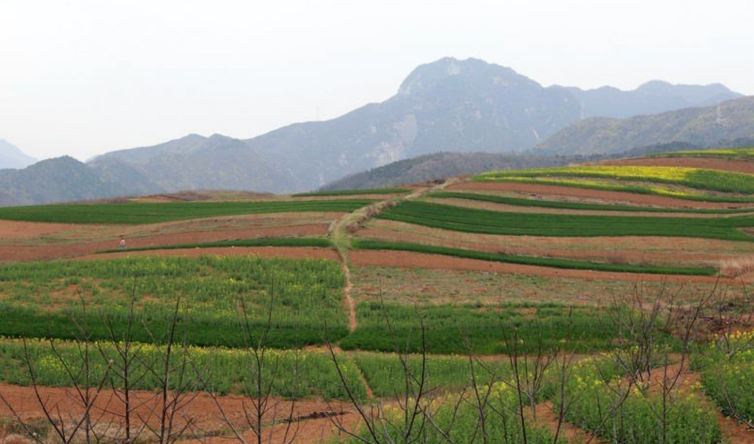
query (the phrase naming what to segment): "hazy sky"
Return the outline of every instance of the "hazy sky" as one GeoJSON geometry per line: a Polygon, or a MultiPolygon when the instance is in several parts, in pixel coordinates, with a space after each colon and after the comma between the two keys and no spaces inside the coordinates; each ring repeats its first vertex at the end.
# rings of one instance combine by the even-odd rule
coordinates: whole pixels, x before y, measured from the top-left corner
{"type": "Polygon", "coordinates": [[[608,84],[629,90],[652,78],[679,83],[722,83],[739,92],[754,95],[754,0],[612,0],[382,1],[285,1],[151,0],[147,1],[1,0],[0,5],[0,136],[40,159],[67,154],[82,159],[110,150],[155,144],[191,133],[249,138],[292,122],[333,118],[368,102],[382,101],[394,94],[403,78],[416,66],[445,56],[474,57],[509,67],[541,83],[596,87],[608,84]]]}

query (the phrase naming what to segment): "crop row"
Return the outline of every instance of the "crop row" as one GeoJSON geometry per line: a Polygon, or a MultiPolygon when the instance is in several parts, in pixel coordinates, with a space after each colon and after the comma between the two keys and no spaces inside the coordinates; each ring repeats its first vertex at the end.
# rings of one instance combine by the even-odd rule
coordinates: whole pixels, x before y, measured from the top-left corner
{"type": "Polygon", "coordinates": [[[523,256],[453,248],[423,244],[399,243],[365,240],[357,240],[352,243],[354,247],[359,249],[378,250],[408,251],[421,253],[434,254],[473,259],[506,263],[568,269],[594,270],[599,271],[673,275],[697,275],[708,276],[716,274],[716,269],[707,267],[678,267],[591,262],[574,260],[543,257],[523,256]]]}
{"type": "Polygon", "coordinates": [[[466,208],[423,202],[409,201],[381,213],[379,218],[443,229],[465,232],[504,235],[553,236],[584,237],[607,236],[649,236],[705,238],[738,241],[754,241],[754,238],[738,230],[743,227],[754,227],[754,217],[706,218],[579,215],[545,214],[505,212],[466,208]]]}
{"type": "Polygon", "coordinates": [[[748,213],[754,212],[754,208],[722,209],[699,209],[677,208],[664,208],[621,205],[596,204],[575,202],[559,201],[551,201],[539,199],[518,198],[476,193],[448,192],[436,192],[428,195],[428,197],[439,198],[450,198],[471,200],[496,203],[515,206],[576,210],[603,211],[642,212],[709,214],[725,214],[748,213]]]}
{"type": "Polygon", "coordinates": [[[754,193],[754,175],[742,173],[707,169],[679,167],[647,166],[570,166],[553,168],[510,171],[501,171],[485,173],[475,177],[476,181],[493,181],[516,177],[523,178],[556,177],[599,178],[604,179],[662,183],[666,184],[679,185],[701,190],[748,194],[754,193]]]}
{"type": "Polygon", "coordinates": [[[368,199],[335,199],[331,200],[301,201],[216,202],[183,203],[140,203],[134,202],[103,204],[76,204],[0,208],[0,219],[25,221],[94,224],[144,224],[214,217],[277,213],[320,212],[352,212],[373,202],[368,199]]]}

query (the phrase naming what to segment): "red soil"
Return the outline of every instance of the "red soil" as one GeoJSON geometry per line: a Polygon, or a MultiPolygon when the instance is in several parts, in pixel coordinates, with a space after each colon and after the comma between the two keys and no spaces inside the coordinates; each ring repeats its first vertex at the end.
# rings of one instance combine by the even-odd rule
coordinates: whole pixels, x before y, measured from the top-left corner
{"type": "Polygon", "coordinates": [[[52,235],[77,228],[77,225],[67,224],[46,223],[3,220],[0,223],[0,238],[7,239],[26,239],[52,235]]]}
{"type": "Polygon", "coordinates": [[[350,252],[350,257],[353,264],[365,266],[379,266],[452,270],[468,270],[554,277],[578,278],[593,280],[615,280],[626,281],[688,283],[687,282],[740,284],[741,280],[701,276],[679,276],[610,272],[583,270],[556,269],[547,267],[501,263],[439,255],[398,251],[357,251],[350,252]]]}
{"type": "MultiPolygon", "coordinates": [[[[323,224],[304,225],[273,227],[263,227],[240,230],[193,232],[177,233],[149,236],[127,239],[128,248],[137,248],[161,246],[189,243],[196,243],[226,240],[268,237],[288,237],[322,235],[327,232],[327,226],[323,224]]],[[[31,245],[11,245],[0,247],[0,262],[47,260],[73,258],[92,254],[101,251],[117,248],[118,242],[117,238],[111,241],[104,241],[63,244],[31,245]]],[[[4,222],[0,226],[5,226],[4,222]]]]}
{"type": "MultiPolygon", "coordinates": [[[[355,418],[350,405],[340,402],[331,402],[306,400],[294,402],[292,416],[295,422],[291,423],[289,433],[298,433],[296,442],[316,442],[315,438],[328,438],[333,427],[331,420],[324,415],[334,414],[346,423],[355,425],[355,418]]],[[[215,402],[209,394],[199,393],[184,398],[186,406],[178,416],[176,429],[180,429],[188,421],[192,422],[191,430],[186,435],[187,440],[194,432],[199,435],[208,434],[227,433],[229,428],[215,402]]],[[[45,416],[32,387],[11,386],[2,384],[0,388],[0,393],[24,421],[38,420],[45,416]]],[[[39,393],[49,408],[59,408],[65,420],[70,421],[69,417],[83,414],[84,410],[74,389],[42,387],[39,393]]],[[[123,422],[124,405],[111,390],[105,390],[98,397],[92,410],[93,416],[102,424],[110,424],[112,429],[117,429],[123,422]]],[[[134,421],[141,417],[153,426],[159,424],[155,409],[161,405],[155,392],[143,391],[133,391],[131,395],[134,421]]],[[[224,396],[219,398],[219,402],[229,419],[242,431],[250,430],[244,419],[244,404],[248,410],[252,408],[251,400],[237,396],[224,396]]],[[[291,404],[288,400],[272,399],[269,404],[269,410],[265,417],[265,422],[286,420],[291,412],[291,404]]],[[[287,424],[270,427],[273,438],[283,438],[287,424]]],[[[4,401],[0,401],[0,417],[13,418],[13,414],[4,401]]],[[[217,440],[227,442],[231,439],[227,436],[217,440]]],[[[247,437],[252,433],[244,432],[247,437]]],[[[268,442],[280,442],[274,439],[268,442]]],[[[144,437],[150,433],[145,431],[144,437]]]]}
{"type": "MultiPolygon", "coordinates": [[[[718,254],[710,254],[675,251],[668,252],[630,251],[610,247],[612,242],[617,242],[616,238],[603,238],[603,248],[587,249],[585,238],[564,238],[575,244],[585,245],[583,249],[552,248],[558,245],[547,241],[551,239],[544,239],[540,244],[540,238],[530,237],[528,246],[510,245],[502,237],[484,242],[482,238],[477,242],[471,242],[455,239],[452,233],[440,230],[448,235],[444,237],[438,237],[380,229],[366,229],[358,232],[360,237],[384,240],[393,242],[426,243],[455,248],[468,249],[527,256],[548,257],[619,263],[663,263],[692,262],[696,264],[705,263],[714,263],[726,260],[733,259],[730,255],[718,254]],[[530,245],[539,245],[534,248],[530,245]]],[[[632,238],[639,245],[661,245],[667,238],[632,238]]],[[[629,240],[624,237],[620,240],[629,240]]]]}
{"type": "Polygon", "coordinates": [[[624,203],[651,206],[675,208],[695,208],[706,209],[739,208],[743,205],[731,203],[695,201],[691,201],[669,197],[639,194],[626,192],[595,190],[582,188],[548,185],[510,182],[468,182],[448,187],[450,191],[476,190],[499,191],[506,191],[541,196],[563,196],[587,199],[593,199],[613,203],[624,203]]]}

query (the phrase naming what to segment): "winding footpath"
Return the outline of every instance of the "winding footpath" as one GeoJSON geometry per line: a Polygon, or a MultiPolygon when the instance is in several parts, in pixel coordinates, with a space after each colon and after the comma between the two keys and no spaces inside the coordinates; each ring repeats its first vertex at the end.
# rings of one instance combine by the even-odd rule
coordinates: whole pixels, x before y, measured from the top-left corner
{"type": "Polygon", "coordinates": [[[358,326],[356,311],[356,303],[352,294],[353,288],[350,270],[350,262],[348,253],[351,248],[352,233],[356,231],[362,224],[389,208],[406,201],[419,199],[429,193],[437,192],[461,182],[461,179],[453,177],[436,185],[420,188],[407,195],[388,198],[358,209],[345,215],[331,224],[326,235],[332,242],[338,254],[346,280],[344,288],[344,307],[348,310],[349,330],[352,334],[358,326]]]}

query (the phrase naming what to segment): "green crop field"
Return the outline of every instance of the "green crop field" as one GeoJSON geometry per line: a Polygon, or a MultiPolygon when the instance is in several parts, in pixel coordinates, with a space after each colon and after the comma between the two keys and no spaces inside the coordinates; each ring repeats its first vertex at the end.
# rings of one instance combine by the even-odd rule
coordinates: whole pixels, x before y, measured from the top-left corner
{"type": "Polygon", "coordinates": [[[556,304],[512,304],[497,306],[451,304],[433,305],[418,307],[402,304],[382,304],[378,302],[362,302],[358,308],[359,325],[355,332],[341,341],[342,349],[357,349],[390,352],[405,350],[415,353],[420,352],[422,348],[419,319],[424,321],[426,328],[426,348],[429,353],[440,354],[494,354],[511,352],[510,344],[506,343],[506,338],[511,340],[514,327],[521,341],[517,346],[521,353],[533,353],[542,341],[546,348],[557,345],[570,335],[580,338],[578,343],[570,343],[568,347],[581,352],[609,349],[617,331],[601,319],[599,309],[592,307],[581,307],[556,304]],[[393,331],[386,331],[388,319],[393,331]]]}
{"type": "Polygon", "coordinates": [[[664,153],[652,154],[647,157],[702,157],[725,158],[747,160],[754,159],[754,147],[746,147],[744,148],[729,148],[721,149],[699,150],[687,150],[664,153]]]}
{"type": "Polygon", "coordinates": [[[340,200],[234,202],[172,203],[138,203],[132,202],[122,203],[53,205],[0,208],[0,219],[24,221],[93,224],[144,224],[213,217],[278,213],[319,212],[350,212],[374,202],[367,199],[344,199],[340,200]]]}
{"type": "Polygon", "coordinates": [[[579,215],[546,214],[503,212],[466,208],[432,203],[409,201],[390,209],[380,214],[378,218],[462,232],[507,235],[588,237],[601,236],[651,236],[688,237],[752,242],[754,238],[738,229],[746,227],[754,227],[754,217],[700,218],[579,215]]]}
{"type": "Polygon", "coordinates": [[[666,184],[679,185],[700,190],[748,194],[754,193],[754,175],[741,173],[706,169],[678,167],[646,166],[574,166],[514,171],[502,171],[486,173],[476,176],[473,180],[480,181],[491,181],[504,180],[508,178],[536,178],[559,177],[598,178],[622,181],[630,181],[653,182],[666,184]]]}
{"type": "Polygon", "coordinates": [[[707,209],[663,208],[622,205],[614,205],[542,200],[543,199],[533,199],[491,195],[478,193],[446,192],[430,193],[427,197],[449,199],[463,199],[503,204],[513,206],[576,210],[603,211],[642,212],[671,213],[710,214],[726,214],[749,213],[754,212],[754,207],[750,208],[724,209],[707,209]]]}
{"type": "MultiPolygon", "coordinates": [[[[307,344],[321,344],[325,337],[334,340],[347,334],[347,318],[342,306],[342,289],[345,279],[339,263],[323,260],[265,259],[253,256],[222,258],[208,256],[199,258],[157,257],[139,257],[97,261],[61,261],[42,263],[20,263],[0,267],[0,307],[4,320],[0,325],[0,336],[74,338],[75,331],[70,317],[83,315],[78,292],[88,304],[87,319],[95,339],[107,339],[103,317],[110,317],[118,328],[124,328],[130,309],[131,295],[135,295],[139,321],[157,335],[165,331],[177,297],[183,297],[182,316],[192,325],[187,336],[191,344],[237,346],[242,332],[243,319],[239,301],[244,300],[252,327],[256,330],[267,324],[267,308],[272,306],[274,334],[270,336],[272,345],[279,347],[307,344]]],[[[136,340],[150,342],[151,338],[146,328],[139,328],[136,340]]]]}
{"type": "MultiPolygon", "coordinates": [[[[564,414],[569,422],[586,430],[600,430],[596,434],[609,442],[622,443],[632,442],[653,444],[668,443],[704,443],[713,444],[722,442],[722,435],[714,410],[708,405],[703,403],[699,392],[688,392],[675,396],[671,399],[664,399],[658,394],[636,386],[629,389],[620,386],[623,374],[620,370],[605,370],[604,365],[587,358],[573,367],[565,385],[563,393],[564,403],[568,407],[564,414]],[[604,413],[627,392],[627,396],[618,409],[604,413]],[[609,378],[610,372],[615,375],[609,378]]],[[[561,405],[560,397],[556,395],[554,405],[561,405]]]]}
{"type": "Polygon", "coordinates": [[[710,276],[716,274],[716,269],[707,267],[672,267],[645,265],[619,264],[592,262],[574,260],[540,257],[521,256],[498,253],[460,249],[421,244],[398,243],[366,240],[357,240],[352,243],[355,248],[369,250],[381,250],[408,251],[420,253],[435,254],[496,262],[538,266],[566,269],[595,270],[599,271],[675,275],[693,275],[710,276]]]}
{"type": "MultiPolygon", "coordinates": [[[[320,397],[326,399],[347,399],[346,394],[329,354],[324,351],[268,350],[265,357],[267,364],[263,372],[265,385],[271,387],[271,395],[303,398],[320,397]]],[[[31,384],[29,373],[23,370],[27,351],[32,361],[38,383],[45,386],[64,387],[71,385],[71,378],[64,368],[82,368],[84,360],[78,343],[58,341],[54,346],[60,356],[54,354],[48,340],[27,339],[26,349],[20,340],[2,339],[0,343],[0,382],[25,386],[31,384]]],[[[252,384],[256,376],[255,367],[251,364],[249,352],[239,349],[187,347],[177,349],[171,360],[174,369],[171,388],[181,383],[177,373],[184,358],[191,363],[188,378],[208,381],[209,386],[199,386],[203,390],[224,394],[251,395],[252,384]]],[[[135,356],[131,370],[133,389],[150,391],[160,388],[160,380],[154,369],[165,354],[165,347],[148,344],[133,344],[135,356]]],[[[110,360],[117,361],[120,356],[111,342],[99,342],[90,346],[93,359],[89,364],[89,378],[93,381],[101,380],[106,371],[110,360]]],[[[338,359],[349,386],[360,400],[366,398],[366,390],[354,360],[342,354],[338,359]]],[[[108,378],[114,388],[123,388],[118,377],[108,378]]],[[[78,384],[83,383],[85,374],[79,371],[76,375],[78,384]]]]}

